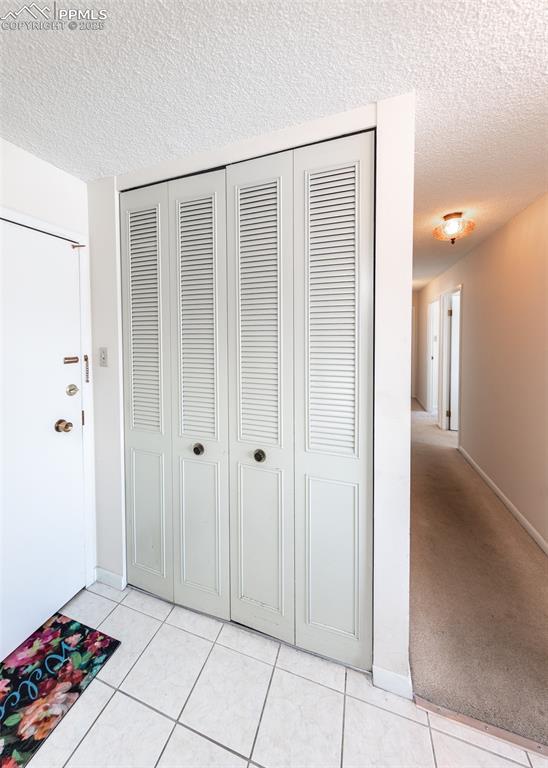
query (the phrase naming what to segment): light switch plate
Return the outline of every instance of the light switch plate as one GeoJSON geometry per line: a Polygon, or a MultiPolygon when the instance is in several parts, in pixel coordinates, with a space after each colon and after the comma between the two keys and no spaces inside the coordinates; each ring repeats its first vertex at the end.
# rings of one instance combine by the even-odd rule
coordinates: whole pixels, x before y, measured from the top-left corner
{"type": "Polygon", "coordinates": [[[99,350],[99,363],[100,367],[108,367],[108,349],[105,347],[100,347],[99,350]]]}

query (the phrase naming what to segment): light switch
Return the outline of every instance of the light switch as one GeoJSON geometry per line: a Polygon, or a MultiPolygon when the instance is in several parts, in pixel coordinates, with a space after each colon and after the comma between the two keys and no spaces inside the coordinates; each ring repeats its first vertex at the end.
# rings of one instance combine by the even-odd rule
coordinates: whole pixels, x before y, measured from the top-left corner
{"type": "Polygon", "coordinates": [[[99,350],[99,363],[100,367],[108,367],[108,349],[105,347],[100,347],[99,350]]]}

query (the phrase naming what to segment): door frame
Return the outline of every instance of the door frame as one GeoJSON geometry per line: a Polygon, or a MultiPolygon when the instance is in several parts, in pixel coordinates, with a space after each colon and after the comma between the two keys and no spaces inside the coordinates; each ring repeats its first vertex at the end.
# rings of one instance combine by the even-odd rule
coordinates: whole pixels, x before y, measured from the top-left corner
{"type": "MultiPolygon", "coordinates": [[[[451,321],[448,313],[451,306],[451,297],[455,292],[460,292],[461,300],[459,318],[459,369],[458,373],[459,385],[459,422],[462,423],[462,376],[462,304],[463,288],[461,283],[445,291],[439,295],[441,316],[440,329],[440,364],[439,397],[438,425],[441,430],[448,431],[450,427],[450,418],[446,414],[450,407],[451,365],[451,321]]],[[[460,447],[460,427],[457,433],[460,447]]]]}
{"type": "Polygon", "coordinates": [[[85,428],[82,432],[83,464],[83,484],[84,493],[83,504],[85,535],[84,539],[86,587],[96,581],[96,530],[95,485],[94,422],[93,399],[93,365],[91,325],[90,259],[88,246],[89,240],[87,233],[68,230],[12,209],[0,206],[0,217],[14,224],[40,231],[45,235],[61,238],[81,247],[75,249],[80,259],[80,332],[82,356],[88,353],[89,359],[90,387],[82,387],[82,408],[85,414],[85,428]]]}

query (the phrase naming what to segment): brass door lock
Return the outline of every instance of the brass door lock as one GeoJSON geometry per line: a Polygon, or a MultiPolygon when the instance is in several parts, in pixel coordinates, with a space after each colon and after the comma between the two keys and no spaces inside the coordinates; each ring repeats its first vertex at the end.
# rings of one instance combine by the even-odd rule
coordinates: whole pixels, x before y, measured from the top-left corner
{"type": "Polygon", "coordinates": [[[70,432],[73,428],[73,423],[64,419],[59,419],[55,424],[55,431],[60,432],[70,432]]]}

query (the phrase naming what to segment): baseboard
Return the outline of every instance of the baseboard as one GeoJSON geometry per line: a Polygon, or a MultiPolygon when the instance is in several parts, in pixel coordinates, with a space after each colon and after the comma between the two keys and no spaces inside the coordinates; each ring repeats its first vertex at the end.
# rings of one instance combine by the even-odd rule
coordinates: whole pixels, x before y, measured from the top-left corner
{"type": "Polygon", "coordinates": [[[416,395],[414,399],[416,399],[419,404],[423,409],[423,410],[427,412],[428,410],[424,404],[418,396],[416,395]]]}
{"type": "Polygon", "coordinates": [[[413,699],[412,683],[410,675],[402,675],[373,665],[372,670],[373,684],[377,687],[408,699],[413,699]]]}
{"type": "Polygon", "coordinates": [[[106,569],[96,566],[96,580],[107,585],[119,590],[122,590],[128,585],[122,575],[117,574],[106,569]]]}
{"type": "Polygon", "coordinates": [[[512,514],[543,551],[548,556],[548,543],[500,489],[481,467],[475,461],[462,446],[458,446],[458,450],[470,465],[475,470],[512,514]]]}

